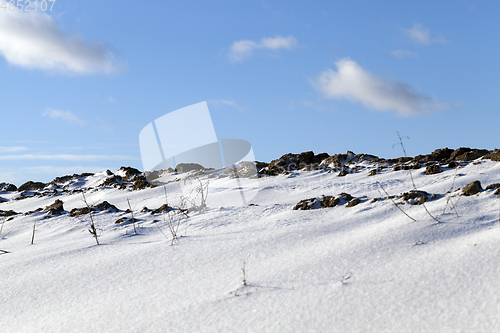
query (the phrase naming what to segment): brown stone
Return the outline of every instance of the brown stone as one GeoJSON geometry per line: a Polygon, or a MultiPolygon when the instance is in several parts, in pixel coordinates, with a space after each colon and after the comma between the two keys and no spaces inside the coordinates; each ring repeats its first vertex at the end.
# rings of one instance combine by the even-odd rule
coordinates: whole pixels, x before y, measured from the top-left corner
{"type": "Polygon", "coordinates": [[[55,202],[51,205],[46,207],[44,210],[49,212],[50,215],[57,215],[61,214],[64,210],[63,205],[63,201],[59,200],[55,200],[55,202]]]}
{"type": "Polygon", "coordinates": [[[482,190],[481,183],[477,180],[471,183],[470,183],[464,187],[462,191],[463,195],[468,196],[470,196],[478,193],[482,190]]]}
{"type": "Polygon", "coordinates": [[[439,165],[435,164],[434,165],[430,165],[426,167],[426,169],[425,173],[428,175],[436,174],[442,172],[442,171],[439,165]]]}
{"type": "Polygon", "coordinates": [[[359,198],[354,198],[356,199],[352,199],[351,202],[350,200],[346,206],[347,207],[352,207],[357,205],[362,202],[361,201],[359,198]]]}

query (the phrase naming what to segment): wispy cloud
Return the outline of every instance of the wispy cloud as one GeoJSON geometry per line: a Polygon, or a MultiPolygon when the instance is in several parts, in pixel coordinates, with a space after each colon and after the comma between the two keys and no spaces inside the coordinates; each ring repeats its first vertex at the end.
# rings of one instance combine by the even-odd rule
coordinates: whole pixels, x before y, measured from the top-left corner
{"type": "Polygon", "coordinates": [[[26,147],[18,146],[15,146],[11,147],[0,147],[0,153],[11,153],[28,150],[28,148],[26,147]]]}
{"type": "Polygon", "coordinates": [[[345,99],[355,102],[359,102],[369,109],[384,111],[393,110],[402,115],[407,116],[440,109],[445,109],[449,107],[447,103],[437,103],[434,98],[418,91],[409,85],[399,81],[377,77],[364,69],[354,61],[348,58],[344,58],[336,62],[337,72],[329,69],[322,72],[316,80],[311,83],[328,98],[337,99],[345,99]]]}
{"type": "Polygon", "coordinates": [[[297,46],[297,41],[294,37],[290,36],[286,37],[278,36],[276,37],[271,37],[262,39],[258,42],[250,40],[246,40],[236,41],[231,45],[228,57],[231,62],[240,62],[245,60],[252,56],[254,50],[259,49],[266,49],[274,51],[277,51],[281,49],[291,50],[297,46]]]}
{"type": "Polygon", "coordinates": [[[109,102],[113,104],[117,103],[116,102],[114,98],[110,95],[107,96],[109,102]]]}
{"type": "Polygon", "coordinates": [[[65,161],[92,161],[127,160],[136,160],[137,158],[129,156],[121,155],[85,155],[63,154],[20,154],[18,155],[0,155],[0,160],[42,160],[65,161]]]}
{"type": "Polygon", "coordinates": [[[391,56],[392,55],[395,57],[402,59],[414,58],[418,58],[418,54],[414,52],[406,50],[395,50],[391,52],[391,56]]]}
{"type": "Polygon", "coordinates": [[[444,44],[448,42],[441,34],[431,36],[430,29],[425,27],[421,24],[414,24],[412,28],[404,29],[406,35],[413,41],[417,43],[429,45],[435,43],[444,44]]]}
{"type": "Polygon", "coordinates": [[[87,41],[82,36],[67,36],[58,26],[52,17],[42,12],[33,11],[29,12],[8,11],[2,14],[0,21],[0,53],[10,64],[26,68],[81,74],[87,74],[99,72],[104,73],[111,73],[127,67],[118,64],[110,46],[104,43],[87,41]]]}
{"type": "Polygon", "coordinates": [[[47,108],[42,114],[42,116],[46,116],[51,118],[54,119],[61,119],[82,124],[84,123],[84,121],[69,111],[64,111],[58,110],[51,108],[47,108]]]}
{"type": "Polygon", "coordinates": [[[234,101],[233,100],[229,100],[219,99],[217,100],[212,100],[208,101],[209,104],[218,105],[227,105],[236,108],[241,111],[244,111],[244,109],[234,101]]]}

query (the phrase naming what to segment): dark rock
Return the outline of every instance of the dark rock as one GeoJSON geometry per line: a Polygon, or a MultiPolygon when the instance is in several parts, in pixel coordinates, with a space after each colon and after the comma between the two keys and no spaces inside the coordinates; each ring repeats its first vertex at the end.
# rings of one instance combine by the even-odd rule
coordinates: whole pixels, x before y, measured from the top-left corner
{"type": "Polygon", "coordinates": [[[34,213],[43,211],[43,208],[39,207],[41,208],[38,208],[32,211],[25,212],[23,215],[28,216],[26,215],[30,215],[34,213]]]}
{"type": "Polygon", "coordinates": [[[339,199],[334,197],[335,196],[325,196],[320,199],[320,204],[325,208],[329,208],[337,206],[340,202],[340,200],[339,199]]]}
{"type": "Polygon", "coordinates": [[[122,177],[118,175],[114,175],[114,176],[107,178],[99,185],[103,187],[108,186],[110,186],[117,187],[123,184],[123,179],[122,177]]]}
{"type": "Polygon", "coordinates": [[[398,157],[400,158],[390,159],[381,159],[381,162],[387,162],[385,163],[395,164],[399,163],[399,164],[408,162],[412,160],[412,157],[398,157]]]}
{"type": "Polygon", "coordinates": [[[451,155],[454,151],[453,150],[446,147],[447,148],[437,149],[430,154],[429,153],[427,161],[440,161],[444,160],[449,159],[451,155]]]}
{"type": "Polygon", "coordinates": [[[440,149],[437,149],[430,154],[426,155],[419,155],[413,158],[413,161],[418,163],[434,161],[435,162],[441,161],[449,159],[451,155],[453,152],[453,150],[448,148],[444,148],[440,149]]]}
{"type": "Polygon", "coordinates": [[[355,198],[355,199],[350,200],[346,206],[347,207],[352,207],[357,205],[362,202],[361,201],[359,198],[355,198]]]}
{"type": "Polygon", "coordinates": [[[339,196],[340,197],[342,197],[345,201],[349,201],[348,202],[352,200],[353,198],[350,194],[343,192],[344,193],[340,193],[339,196]]]}
{"type": "Polygon", "coordinates": [[[119,224],[124,222],[128,220],[127,217],[123,217],[121,218],[116,221],[115,220],[115,224],[119,224]]]}
{"type": "Polygon", "coordinates": [[[142,172],[137,169],[129,167],[125,167],[123,166],[117,171],[117,175],[119,173],[123,175],[122,178],[124,178],[128,180],[130,180],[135,177],[142,175],[142,172]]]}
{"type": "Polygon", "coordinates": [[[105,201],[102,202],[89,208],[87,207],[79,208],[75,208],[70,211],[69,215],[72,217],[88,214],[92,211],[93,212],[97,211],[118,212],[119,210],[117,207],[105,201]]]}
{"type": "Polygon", "coordinates": [[[293,207],[293,210],[306,210],[324,208],[334,207],[338,205],[341,201],[339,199],[332,196],[322,196],[318,198],[314,198],[306,199],[302,200],[293,207]]]}
{"type": "Polygon", "coordinates": [[[345,175],[349,174],[349,172],[347,168],[343,168],[339,173],[338,176],[347,176],[345,175]]]}
{"type": "Polygon", "coordinates": [[[203,170],[204,168],[202,165],[194,163],[180,163],[176,166],[175,171],[176,172],[187,172],[195,170],[203,170]]]}
{"type": "Polygon", "coordinates": [[[471,149],[467,147],[462,147],[457,149],[450,155],[450,159],[454,160],[458,158],[457,157],[462,155],[470,151],[471,151],[471,149]]]}
{"type": "Polygon", "coordinates": [[[23,192],[17,197],[13,199],[16,200],[22,200],[28,198],[33,197],[39,194],[36,192],[32,193],[28,192],[23,192]]]}
{"type": "Polygon", "coordinates": [[[412,191],[406,192],[402,194],[402,197],[404,201],[408,201],[413,200],[413,204],[420,205],[424,203],[428,200],[429,194],[428,192],[422,191],[416,190],[418,191],[413,190],[412,191]]]}
{"type": "Polygon", "coordinates": [[[425,173],[428,175],[436,174],[442,172],[441,167],[439,165],[435,164],[434,165],[430,165],[426,167],[426,169],[425,173]]]}
{"type": "Polygon", "coordinates": [[[375,176],[377,174],[377,170],[375,169],[374,169],[369,172],[369,176],[375,176]]]}
{"type": "Polygon", "coordinates": [[[7,217],[12,216],[20,214],[12,210],[6,211],[0,210],[0,216],[4,216],[7,217]]]}
{"type": "Polygon", "coordinates": [[[17,191],[17,187],[15,185],[7,183],[0,183],[0,192],[13,192],[17,191]]]}
{"type": "Polygon", "coordinates": [[[293,208],[293,210],[307,210],[321,208],[321,205],[319,200],[317,199],[319,198],[312,198],[310,199],[305,199],[298,202],[293,208]]]}
{"type": "Polygon", "coordinates": [[[84,208],[75,208],[71,210],[69,214],[71,217],[75,217],[88,214],[91,212],[91,209],[87,207],[82,207],[84,208]]]}
{"type": "Polygon", "coordinates": [[[268,163],[255,161],[257,162],[255,162],[257,170],[260,172],[260,170],[268,166],[270,164],[268,163]]]}
{"type": "Polygon", "coordinates": [[[149,209],[145,206],[144,206],[141,211],[143,213],[144,213],[152,211],[149,209]]]}
{"type": "Polygon", "coordinates": [[[494,151],[490,153],[483,156],[483,159],[489,159],[493,161],[500,161],[500,151],[499,149],[495,149],[494,151]]]}
{"type": "Polygon", "coordinates": [[[378,201],[378,198],[373,198],[370,202],[370,203],[374,203],[378,201]]]}
{"type": "MultiPolygon", "coordinates": [[[[328,166],[332,166],[336,169],[343,167],[345,164],[352,160],[355,156],[354,152],[349,151],[345,154],[336,154],[328,157],[324,160],[324,164],[328,166]]],[[[366,156],[365,154],[364,157],[366,156]]]]}
{"type": "Polygon", "coordinates": [[[80,178],[92,176],[95,174],[91,173],[81,173],[83,174],[78,174],[68,175],[60,177],[56,177],[50,184],[54,184],[55,185],[64,183],[72,179],[76,178],[80,178]]]}
{"type": "Polygon", "coordinates": [[[268,166],[258,170],[260,174],[271,175],[276,175],[295,170],[299,170],[302,169],[307,170],[311,170],[318,169],[320,164],[324,160],[328,160],[329,154],[323,153],[316,155],[311,151],[295,154],[290,153],[282,156],[278,159],[271,161],[268,166]]]}
{"type": "Polygon", "coordinates": [[[486,187],[486,190],[495,189],[500,187],[500,183],[493,183],[495,184],[491,184],[486,187]]]}
{"type": "Polygon", "coordinates": [[[455,168],[460,165],[456,162],[454,161],[452,161],[446,166],[449,168],[455,168]]]}
{"type": "Polygon", "coordinates": [[[50,215],[60,215],[64,210],[63,206],[63,202],[61,200],[57,200],[51,205],[46,207],[44,210],[49,212],[50,215]]]}
{"type": "Polygon", "coordinates": [[[46,184],[39,182],[28,181],[22,185],[17,189],[18,191],[19,192],[35,190],[43,189],[46,185],[46,184]]]}
{"type": "Polygon", "coordinates": [[[498,188],[494,193],[494,195],[500,195],[500,188],[498,188]]]}
{"type": "Polygon", "coordinates": [[[163,213],[168,212],[173,210],[175,209],[171,207],[167,204],[163,204],[163,205],[156,209],[151,212],[151,215],[163,213]]]}
{"type": "Polygon", "coordinates": [[[482,190],[481,183],[477,180],[471,183],[470,183],[464,187],[462,191],[463,195],[468,196],[470,196],[478,193],[482,190]]]}
{"type": "Polygon", "coordinates": [[[452,159],[460,161],[471,161],[483,156],[489,154],[489,150],[477,149],[473,149],[466,147],[462,147],[457,149],[451,154],[450,159],[452,159]]]}
{"type": "Polygon", "coordinates": [[[95,208],[98,212],[99,211],[118,212],[119,210],[117,207],[111,204],[106,201],[104,201],[100,203],[91,207],[95,208]]]}

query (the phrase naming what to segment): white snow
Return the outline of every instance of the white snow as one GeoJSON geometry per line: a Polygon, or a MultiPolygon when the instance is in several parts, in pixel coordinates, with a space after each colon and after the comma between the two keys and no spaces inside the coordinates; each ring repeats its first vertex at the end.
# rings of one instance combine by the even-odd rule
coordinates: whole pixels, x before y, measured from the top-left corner
{"type": "MultiPolygon", "coordinates": [[[[425,205],[440,222],[433,220],[421,205],[404,204],[399,206],[417,222],[412,221],[382,196],[378,181],[391,196],[412,190],[408,171],[385,170],[375,176],[367,176],[374,165],[367,162],[359,163],[360,170],[344,177],[323,171],[300,171],[259,180],[261,190],[248,207],[221,207],[217,203],[236,193],[225,186],[226,179],[211,179],[208,209],[200,213],[190,213],[187,223],[183,220],[179,229],[180,239],[172,245],[165,216],[139,212],[145,206],[153,210],[165,203],[164,187],[134,191],[98,187],[107,176],[105,172],[67,182],[68,190],[93,187],[85,193],[89,204],[107,201],[123,211],[116,213],[99,212],[94,215],[101,245],[97,245],[88,231],[90,223],[88,215],[72,218],[67,214],[45,219],[45,212],[17,216],[4,224],[0,242],[0,263],[0,332],[500,332],[500,198],[489,189],[467,198],[455,190],[477,179],[484,186],[499,182],[500,163],[485,160],[476,165],[470,163],[457,170],[449,169],[435,175],[425,175],[424,168],[412,171],[418,189],[439,195],[425,205]],[[298,211],[291,209],[299,200],[328,195],[338,196],[343,191],[363,200],[359,205],[347,209],[344,204],[332,208],[298,211]],[[138,226],[136,236],[131,224],[114,224],[121,216],[129,216],[127,198],[133,207],[138,226]],[[459,215],[449,208],[443,213],[450,195],[459,215]],[[30,244],[34,220],[37,220],[34,245],[30,244]],[[247,286],[243,286],[242,262],[245,262],[247,286]],[[157,226],[167,235],[167,240],[157,226]]],[[[0,192],[0,196],[9,201],[0,203],[0,210],[24,212],[46,207],[58,199],[62,200],[66,211],[84,206],[81,193],[13,200],[20,193],[0,192]]],[[[182,193],[177,182],[167,184],[168,202],[176,206],[182,193]]]]}

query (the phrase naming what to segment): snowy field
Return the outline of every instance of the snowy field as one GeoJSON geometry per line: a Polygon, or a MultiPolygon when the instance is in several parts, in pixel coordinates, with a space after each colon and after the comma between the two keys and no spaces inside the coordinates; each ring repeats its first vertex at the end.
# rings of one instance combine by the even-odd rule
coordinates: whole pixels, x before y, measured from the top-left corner
{"type": "MultiPolygon", "coordinates": [[[[415,222],[403,214],[385,194],[377,182],[392,196],[413,190],[409,172],[387,169],[374,176],[367,175],[375,166],[365,161],[359,164],[359,170],[342,177],[324,170],[293,172],[287,175],[265,176],[259,179],[260,191],[249,206],[222,207],[217,203],[238,193],[226,188],[227,179],[211,179],[208,206],[204,212],[192,212],[181,223],[173,246],[166,213],[141,212],[144,206],[154,210],[166,202],[163,186],[134,191],[98,186],[108,176],[105,172],[65,183],[68,192],[58,195],[13,200],[20,192],[0,192],[0,210],[23,213],[51,205],[57,199],[64,201],[64,213],[48,218],[45,211],[13,216],[5,221],[0,238],[0,259],[0,332],[500,332],[500,196],[485,186],[499,182],[500,162],[479,159],[477,164],[466,163],[456,170],[445,168],[442,173],[426,176],[424,168],[411,171],[417,188],[437,196],[424,204],[438,222],[427,213],[423,205],[414,205],[398,197],[393,199],[415,222]],[[362,202],[349,208],[342,202],[337,207],[309,210],[292,210],[299,201],[323,195],[338,196],[343,191],[362,202]],[[70,218],[68,211],[85,206],[80,192],[70,192],[82,188],[90,205],[106,201],[118,208],[118,212],[97,212],[93,215],[99,237],[99,246],[88,231],[90,224],[89,214],[70,218]],[[483,191],[471,196],[461,196],[461,188],[476,180],[481,182],[483,191]],[[137,235],[131,222],[114,223],[122,217],[128,217],[128,198],[136,219],[137,235]],[[34,244],[30,244],[35,220],[36,228],[34,244]],[[242,283],[244,266],[246,286],[242,283]]],[[[181,194],[176,182],[166,185],[169,205],[178,206],[181,194]]]]}

